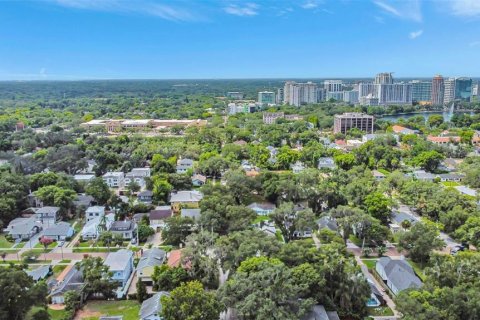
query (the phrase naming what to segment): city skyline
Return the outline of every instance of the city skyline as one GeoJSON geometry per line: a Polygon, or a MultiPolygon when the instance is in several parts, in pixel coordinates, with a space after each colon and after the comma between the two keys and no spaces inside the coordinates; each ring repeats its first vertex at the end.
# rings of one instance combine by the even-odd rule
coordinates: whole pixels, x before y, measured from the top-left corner
{"type": "Polygon", "coordinates": [[[45,0],[41,1],[3,1],[0,17],[0,80],[76,80],[99,79],[262,79],[368,78],[382,70],[395,71],[395,78],[430,78],[439,73],[447,77],[480,77],[480,66],[475,64],[480,48],[480,2],[473,0],[424,0],[396,1],[381,0],[351,1],[306,0],[302,1],[193,1],[181,0],[174,2],[151,0],[126,1],[122,0],[45,0]]]}

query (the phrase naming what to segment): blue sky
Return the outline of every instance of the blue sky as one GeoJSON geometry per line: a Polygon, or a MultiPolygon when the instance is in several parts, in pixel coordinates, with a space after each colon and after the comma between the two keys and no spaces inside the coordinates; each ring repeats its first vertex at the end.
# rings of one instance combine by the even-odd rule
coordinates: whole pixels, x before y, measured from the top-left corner
{"type": "Polygon", "coordinates": [[[278,0],[220,1],[158,0],[2,0],[0,4],[0,80],[106,79],[243,78],[279,78],[372,77],[376,72],[391,71],[398,77],[429,77],[439,73],[448,76],[480,76],[480,0],[278,0]]]}

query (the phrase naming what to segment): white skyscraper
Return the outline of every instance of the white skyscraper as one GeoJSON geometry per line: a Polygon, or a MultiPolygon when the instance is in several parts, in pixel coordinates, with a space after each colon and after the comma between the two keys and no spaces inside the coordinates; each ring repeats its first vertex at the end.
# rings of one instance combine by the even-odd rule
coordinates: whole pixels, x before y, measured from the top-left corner
{"type": "Polygon", "coordinates": [[[455,78],[449,78],[444,80],[444,104],[447,104],[454,101],[455,97],[455,78]]]}
{"type": "Polygon", "coordinates": [[[338,92],[343,91],[343,84],[342,80],[325,80],[324,83],[324,87],[327,93],[330,92],[338,92]]]}
{"type": "Polygon", "coordinates": [[[377,96],[376,95],[378,90],[376,84],[369,82],[363,82],[359,84],[358,89],[359,93],[359,97],[365,97],[369,95],[377,96]]]}
{"type": "Polygon", "coordinates": [[[359,102],[359,91],[353,90],[349,91],[343,91],[343,101],[348,103],[355,104],[359,102]]]}
{"type": "Polygon", "coordinates": [[[318,103],[317,90],[318,87],[316,83],[311,82],[303,83],[298,83],[290,81],[285,83],[284,90],[284,103],[286,103],[295,106],[299,106],[304,104],[318,103]]]}
{"type": "Polygon", "coordinates": [[[392,84],[394,83],[392,73],[388,73],[384,72],[386,73],[380,73],[376,75],[374,83],[377,84],[392,84]]]}
{"type": "Polygon", "coordinates": [[[412,105],[412,85],[408,83],[396,83],[394,84],[378,84],[378,91],[377,96],[379,100],[380,105],[412,105]]]}

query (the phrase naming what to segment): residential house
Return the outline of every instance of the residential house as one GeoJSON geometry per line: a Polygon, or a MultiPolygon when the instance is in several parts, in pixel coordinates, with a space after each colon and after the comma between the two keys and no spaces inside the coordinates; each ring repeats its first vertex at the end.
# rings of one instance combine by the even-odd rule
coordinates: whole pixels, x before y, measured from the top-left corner
{"type": "Polygon", "coordinates": [[[163,320],[162,313],[162,307],[161,298],[164,296],[169,296],[170,294],[164,291],[156,293],[150,298],[144,301],[143,302],[139,312],[139,316],[140,320],[163,320]]]}
{"type": "Polygon", "coordinates": [[[204,185],[205,184],[207,179],[206,176],[198,174],[196,174],[192,176],[192,182],[193,186],[199,187],[204,185]]]}
{"type": "Polygon", "coordinates": [[[138,263],[136,271],[137,277],[140,281],[151,283],[152,281],[152,277],[154,270],[155,266],[159,266],[163,264],[166,260],[166,252],[158,248],[151,248],[153,249],[145,250],[138,263]]]}
{"type": "Polygon", "coordinates": [[[187,217],[191,218],[196,221],[197,221],[200,219],[201,213],[201,209],[182,209],[181,212],[181,216],[183,217],[187,217]]]}
{"type": "Polygon", "coordinates": [[[60,221],[60,213],[59,215],[60,207],[46,206],[36,210],[35,214],[38,221],[39,221],[44,225],[51,225],[55,224],[59,219],[60,221]]]}
{"type": "Polygon", "coordinates": [[[148,167],[144,168],[134,168],[129,172],[125,175],[124,181],[124,185],[127,186],[132,182],[133,182],[137,183],[140,187],[144,187],[146,184],[145,178],[146,178],[150,177],[151,173],[151,169],[148,167]]]}
{"type": "Polygon", "coordinates": [[[380,181],[384,179],[385,179],[386,175],[381,172],[377,170],[372,170],[372,174],[375,179],[375,180],[380,181]]]}
{"type": "Polygon", "coordinates": [[[141,222],[143,218],[143,217],[147,216],[145,217],[149,218],[149,213],[138,213],[134,214],[132,218],[135,223],[137,224],[141,222]]]}
{"type": "Polygon", "coordinates": [[[459,143],[461,139],[457,136],[433,136],[429,135],[428,137],[427,135],[427,141],[429,141],[435,144],[442,145],[453,143],[459,143]]]}
{"type": "Polygon", "coordinates": [[[447,174],[440,174],[437,176],[440,180],[442,182],[461,182],[465,176],[461,174],[449,173],[447,174]]]}
{"type": "Polygon", "coordinates": [[[461,164],[463,161],[463,159],[446,158],[441,163],[439,167],[440,170],[451,172],[456,171],[460,163],[461,164]]]}
{"type": "Polygon", "coordinates": [[[85,217],[87,222],[98,217],[103,217],[105,214],[105,207],[103,206],[91,206],[90,208],[89,206],[85,212],[85,217]]]}
{"type": "Polygon", "coordinates": [[[167,264],[169,267],[179,267],[181,264],[181,259],[182,249],[176,249],[178,250],[173,250],[168,253],[168,257],[167,264]]]}
{"type": "Polygon", "coordinates": [[[404,259],[395,260],[390,257],[382,257],[377,261],[375,269],[378,274],[382,279],[387,286],[396,296],[400,291],[411,288],[418,288],[422,286],[422,282],[416,275],[413,269],[408,262],[404,259]]]}
{"type": "Polygon", "coordinates": [[[11,221],[8,226],[4,230],[4,232],[14,239],[28,240],[29,239],[40,232],[42,229],[42,224],[38,222],[35,216],[28,218],[17,218],[11,221]]]}
{"type": "Polygon", "coordinates": [[[145,190],[138,193],[137,196],[138,201],[148,204],[149,204],[152,202],[153,198],[153,192],[149,190],[145,190]]]}
{"type": "Polygon", "coordinates": [[[414,130],[398,125],[393,125],[392,127],[392,131],[397,134],[401,134],[405,135],[410,134],[414,134],[418,131],[414,130]]]}
{"type": "Polygon", "coordinates": [[[318,229],[320,230],[325,229],[325,228],[335,232],[339,231],[338,230],[338,225],[335,218],[333,218],[329,216],[324,216],[317,220],[318,229]]]}
{"type": "Polygon", "coordinates": [[[73,235],[74,234],[74,230],[68,222],[59,222],[55,224],[48,227],[44,230],[42,234],[47,238],[51,239],[55,241],[62,241],[70,239],[73,235]]]}
{"type": "Polygon", "coordinates": [[[133,252],[125,249],[120,250],[115,252],[110,252],[107,256],[104,262],[104,265],[107,266],[110,273],[111,274],[110,279],[111,281],[119,284],[119,288],[124,289],[132,273],[134,268],[133,259],[133,252]]]}
{"type": "Polygon", "coordinates": [[[74,206],[78,208],[80,207],[87,208],[93,204],[94,203],[94,199],[92,196],[84,194],[77,194],[77,196],[75,200],[73,202],[74,206]]]}
{"type": "Polygon", "coordinates": [[[43,207],[43,201],[42,201],[32,192],[30,192],[27,196],[27,201],[29,206],[31,207],[38,208],[43,207]]]}
{"type": "Polygon", "coordinates": [[[433,182],[436,176],[423,170],[413,171],[413,175],[417,180],[428,181],[433,182]]]}
{"type": "Polygon", "coordinates": [[[46,266],[41,266],[35,269],[25,271],[29,277],[30,276],[35,282],[46,279],[48,277],[53,274],[52,269],[53,268],[49,265],[44,265],[46,266]]]}
{"type": "Polygon", "coordinates": [[[247,207],[251,209],[257,213],[257,215],[261,215],[264,216],[268,215],[275,210],[276,206],[273,204],[268,202],[264,202],[260,203],[254,202],[247,206],[247,207]]]}
{"type": "Polygon", "coordinates": [[[298,161],[291,165],[291,168],[294,174],[297,174],[305,170],[305,167],[303,163],[299,161],[298,161]]]}
{"type": "Polygon", "coordinates": [[[402,227],[403,221],[409,221],[411,225],[415,224],[417,221],[414,216],[413,216],[401,211],[393,211],[391,216],[391,220],[392,222],[389,226],[392,232],[392,233],[396,233],[404,229],[402,227]]]}
{"type": "Polygon", "coordinates": [[[331,157],[322,157],[318,159],[318,169],[328,169],[332,170],[336,168],[336,165],[333,158],[331,157]]]}
{"type": "Polygon", "coordinates": [[[135,222],[131,220],[126,220],[122,221],[114,221],[111,225],[109,229],[109,231],[113,233],[115,235],[120,234],[124,240],[125,239],[129,240],[133,238],[134,238],[135,234],[136,226],[135,222]]]}
{"type": "Polygon", "coordinates": [[[112,213],[106,215],[102,217],[97,217],[87,222],[83,227],[81,232],[81,236],[82,240],[88,240],[97,239],[101,232],[109,230],[116,216],[112,213]]]}
{"type": "Polygon", "coordinates": [[[122,172],[106,172],[102,177],[106,184],[111,188],[120,188],[124,187],[125,183],[124,178],[124,173],[122,172]]]}
{"type": "Polygon", "coordinates": [[[189,169],[193,169],[193,165],[194,163],[192,159],[180,159],[177,161],[176,172],[176,173],[181,174],[186,174],[189,169]]]}
{"type": "Polygon", "coordinates": [[[149,217],[150,221],[150,226],[155,229],[164,227],[165,223],[164,220],[172,216],[172,211],[171,207],[167,206],[160,206],[155,208],[155,209],[150,211],[149,217]]]}
{"type": "Polygon", "coordinates": [[[49,296],[51,298],[52,304],[64,304],[65,301],[64,298],[65,293],[69,291],[75,291],[81,294],[84,286],[83,275],[81,271],[74,265],[69,265],[60,275],[57,282],[52,289],[49,296]]]}
{"type": "Polygon", "coordinates": [[[328,313],[323,305],[314,305],[309,313],[303,317],[302,316],[302,320],[340,320],[340,319],[337,312],[335,311],[329,311],[328,313]]]}
{"type": "Polygon", "coordinates": [[[200,202],[203,198],[203,194],[199,191],[179,191],[171,193],[170,198],[171,208],[174,213],[178,213],[183,208],[198,208],[200,202]]]}
{"type": "Polygon", "coordinates": [[[74,180],[78,182],[79,183],[83,184],[87,184],[96,177],[95,176],[94,174],[77,174],[73,176],[74,180]]]}

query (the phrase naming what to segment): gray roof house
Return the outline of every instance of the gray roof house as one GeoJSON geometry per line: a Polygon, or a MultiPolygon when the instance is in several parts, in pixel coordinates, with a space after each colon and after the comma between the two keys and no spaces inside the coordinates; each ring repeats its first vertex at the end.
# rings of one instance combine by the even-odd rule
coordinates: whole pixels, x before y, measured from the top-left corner
{"type": "Polygon", "coordinates": [[[52,289],[50,295],[52,304],[64,304],[64,294],[68,291],[73,290],[79,292],[81,292],[84,286],[83,275],[81,271],[74,266],[69,266],[70,268],[59,281],[52,289]]]}
{"type": "Polygon", "coordinates": [[[138,201],[146,203],[151,203],[153,198],[153,192],[149,190],[145,190],[140,192],[137,194],[138,201]]]}
{"type": "Polygon", "coordinates": [[[162,291],[155,294],[150,298],[144,301],[139,312],[139,316],[141,320],[157,320],[161,319],[160,315],[161,315],[162,308],[161,299],[162,296],[167,296],[171,295],[168,292],[162,291]]]}
{"type": "Polygon", "coordinates": [[[382,257],[377,261],[375,269],[385,283],[391,290],[394,294],[398,294],[401,291],[410,288],[418,288],[422,286],[422,282],[416,275],[413,269],[407,261],[403,259],[397,260],[392,259],[389,257],[382,257]]]}
{"type": "Polygon", "coordinates": [[[333,157],[322,157],[318,159],[318,169],[335,169],[336,167],[333,157]]]}
{"type": "Polygon", "coordinates": [[[36,282],[40,280],[46,279],[48,276],[52,274],[52,269],[50,265],[44,265],[46,266],[41,266],[33,270],[30,270],[26,271],[27,275],[29,276],[36,282]]]}
{"type": "Polygon", "coordinates": [[[4,230],[4,232],[9,234],[13,239],[18,239],[27,240],[42,230],[42,225],[37,221],[36,216],[33,216],[29,218],[17,218],[11,221],[8,226],[4,230]]]}
{"type": "Polygon", "coordinates": [[[60,207],[46,206],[37,209],[35,215],[36,213],[37,220],[41,221],[44,224],[53,224],[57,221],[58,221],[60,217],[59,215],[60,207]]]}
{"type": "Polygon", "coordinates": [[[195,186],[201,186],[205,184],[207,179],[206,176],[200,174],[196,174],[192,176],[192,184],[195,186]]]}
{"type": "Polygon", "coordinates": [[[123,221],[114,221],[111,225],[109,231],[113,233],[114,235],[119,234],[125,239],[132,239],[134,235],[134,231],[136,230],[136,224],[131,220],[127,220],[123,221]]]}
{"type": "Polygon", "coordinates": [[[336,311],[332,311],[328,312],[325,309],[323,305],[314,305],[311,310],[306,316],[302,317],[302,320],[340,320],[340,319],[336,311]]]}
{"type": "Polygon", "coordinates": [[[191,159],[181,159],[177,161],[176,172],[180,174],[185,173],[190,169],[193,168],[193,160],[191,159]]]}
{"type": "Polygon", "coordinates": [[[84,194],[78,194],[76,199],[73,202],[73,204],[77,207],[78,207],[82,206],[86,208],[90,206],[94,202],[94,198],[92,196],[84,194]]]}
{"type": "Polygon", "coordinates": [[[56,241],[65,240],[68,238],[72,237],[74,233],[74,230],[69,223],[65,222],[59,222],[55,224],[48,227],[44,230],[43,235],[44,236],[51,239],[56,241]]]}
{"type": "Polygon", "coordinates": [[[335,218],[330,217],[328,216],[324,216],[317,220],[317,223],[319,230],[325,229],[326,228],[332,231],[338,232],[338,225],[335,218]]]}
{"type": "Polygon", "coordinates": [[[257,213],[257,215],[267,215],[271,213],[277,207],[272,203],[268,202],[264,202],[258,203],[259,202],[254,202],[247,206],[247,207],[251,209],[257,213]]]}
{"type": "Polygon", "coordinates": [[[166,260],[166,253],[164,250],[157,248],[151,248],[153,249],[146,250],[143,254],[138,263],[136,271],[138,279],[145,282],[151,282],[152,278],[151,277],[154,271],[155,266],[159,266],[163,264],[166,260]]]}

